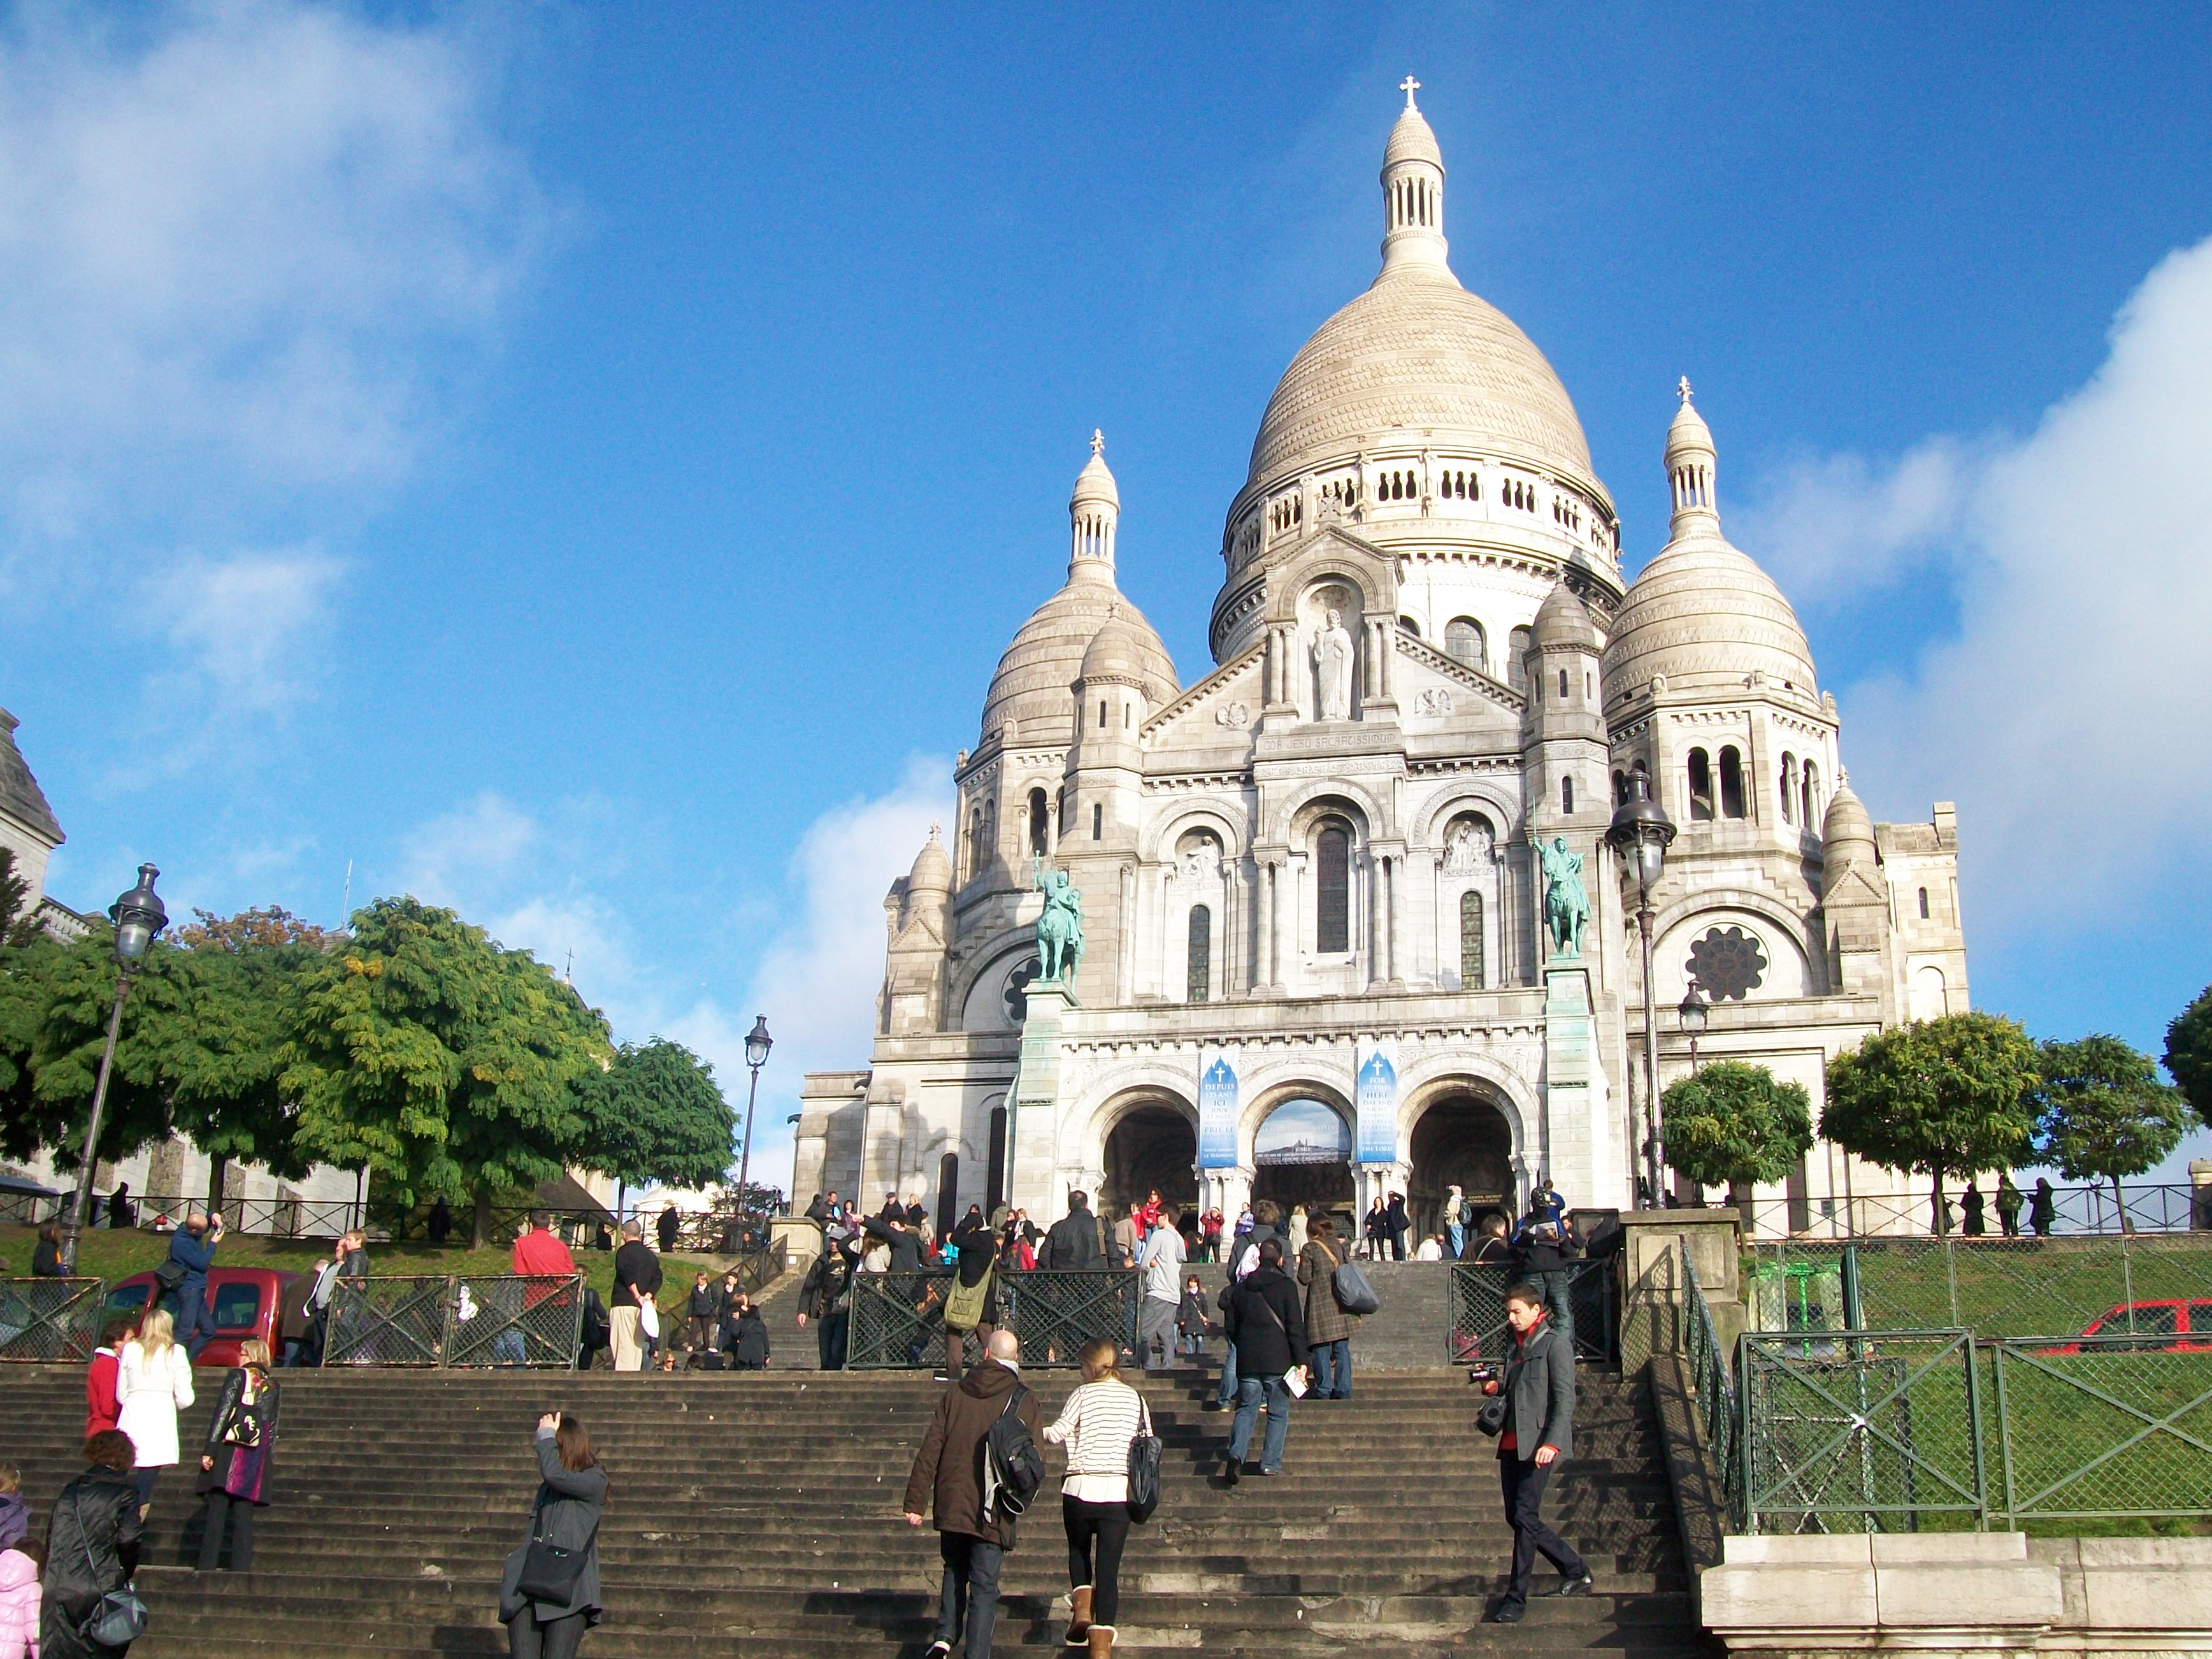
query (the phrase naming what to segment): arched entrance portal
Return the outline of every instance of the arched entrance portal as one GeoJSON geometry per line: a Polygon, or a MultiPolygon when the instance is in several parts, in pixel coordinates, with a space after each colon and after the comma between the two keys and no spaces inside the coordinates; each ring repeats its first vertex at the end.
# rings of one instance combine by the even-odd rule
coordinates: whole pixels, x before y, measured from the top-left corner
{"type": "Polygon", "coordinates": [[[1350,1162],[1352,1142],[1350,1128],[1333,1105],[1322,1100],[1293,1097],[1270,1111],[1255,1133],[1253,1199],[1273,1199],[1287,1218],[1293,1206],[1304,1204],[1310,1216],[1326,1212],[1337,1215],[1340,1226],[1353,1217],[1354,1188],[1350,1162]]]}
{"type": "Polygon", "coordinates": [[[1158,1103],[1139,1105],[1121,1115],[1109,1132],[1104,1146],[1104,1179],[1096,1200],[1118,1216],[1131,1203],[1140,1203],[1154,1189],[1187,1212],[1194,1207],[1198,1194],[1195,1167],[1197,1154],[1196,1129],[1188,1118],[1174,1107],[1158,1103]]]}
{"type": "Polygon", "coordinates": [[[1471,1093],[1453,1093],[1438,1099],[1425,1110],[1414,1126],[1411,1140],[1412,1172],[1407,1196],[1409,1211],[1420,1237],[1444,1230],[1442,1206],[1449,1186],[1458,1184],[1479,1212],[1492,1207],[1511,1220],[1517,1205],[1511,1161],[1513,1134],[1505,1115],[1492,1103],[1471,1093]]]}

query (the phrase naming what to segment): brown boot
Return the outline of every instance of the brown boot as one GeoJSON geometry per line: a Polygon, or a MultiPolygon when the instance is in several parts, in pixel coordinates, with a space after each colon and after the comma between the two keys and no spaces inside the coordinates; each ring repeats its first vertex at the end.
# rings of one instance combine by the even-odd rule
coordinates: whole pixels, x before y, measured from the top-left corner
{"type": "Polygon", "coordinates": [[[1085,1585],[1074,1588],[1071,1592],[1073,1615],[1065,1639],[1065,1645],[1072,1649],[1085,1648],[1091,1626],[1094,1586],[1085,1585]]]}
{"type": "Polygon", "coordinates": [[[1089,1659],[1111,1659],[1115,1641],[1116,1632],[1115,1626],[1092,1624],[1088,1632],[1088,1645],[1089,1659]]]}

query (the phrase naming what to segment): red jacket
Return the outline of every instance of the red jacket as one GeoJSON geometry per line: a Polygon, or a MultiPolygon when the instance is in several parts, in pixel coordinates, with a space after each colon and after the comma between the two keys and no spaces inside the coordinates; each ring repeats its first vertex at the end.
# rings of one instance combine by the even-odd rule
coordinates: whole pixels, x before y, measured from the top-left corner
{"type": "MultiPolygon", "coordinates": [[[[546,1230],[533,1228],[517,1237],[512,1249],[512,1270],[515,1274],[541,1276],[568,1276],[578,1272],[570,1252],[556,1235],[546,1230]]],[[[526,1306],[532,1308],[561,1293],[552,1286],[531,1286],[526,1293],[526,1306]]]]}
{"type": "Polygon", "coordinates": [[[96,1351],[88,1368],[86,1388],[88,1416],[84,1438],[117,1427],[119,1410],[118,1387],[118,1358],[114,1351],[103,1347],[96,1351]]]}

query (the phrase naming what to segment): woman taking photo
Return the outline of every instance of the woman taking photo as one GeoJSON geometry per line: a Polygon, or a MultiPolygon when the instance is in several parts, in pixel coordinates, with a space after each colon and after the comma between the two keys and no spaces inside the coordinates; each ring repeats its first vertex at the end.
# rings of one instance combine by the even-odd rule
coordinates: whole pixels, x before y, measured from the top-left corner
{"type": "Polygon", "coordinates": [[[1540,1504],[1547,1484],[1571,1455],[1576,1382],[1573,1348],[1553,1326],[1540,1288],[1517,1282],[1505,1292],[1505,1314],[1515,1340],[1503,1375],[1482,1384],[1485,1395],[1503,1397],[1506,1406],[1498,1451],[1505,1514],[1515,1538],[1508,1591],[1491,1617],[1494,1622],[1515,1623],[1523,1619],[1535,1554],[1540,1551],[1560,1571],[1563,1579],[1553,1595],[1569,1596],[1592,1593],[1593,1576],[1579,1554],[1540,1518],[1540,1504]]]}
{"type": "Polygon", "coordinates": [[[173,1316],[164,1309],[154,1307],[142,1318],[137,1335],[125,1344],[118,1358],[117,1378],[118,1428],[131,1439],[134,1452],[132,1482],[139,1494],[142,1518],[148,1509],[160,1471],[179,1462],[178,1412],[194,1404],[191,1364],[185,1350],[173,1343],[173,1316]]]}
{"type": "Polygon", "coordinates": [[[1130,1526],[1127,1474],[1131,1444],[1149,1420],[1140,1396],[1118,1376],[1118,1347],[1112,1339],[1099,1338],[1085,1344],[1079,1356],[1084,1382],[1070,1395],[1059,1419],[1044,1430],[1044,1439],[1066,1448],[1066,1469],[1062,1487],[1062,1516],[1067,1539],[1073,1616],[1066,1638],[1066,1649],[1087,1650],[1093,1659],[1108,1659],[1116,1636],[1119,1566],[1130,1526]]]}
{"type": "Polygon", "coordinates": [[[205,1511],[198,1569],[204,1572],[216,1571],[227,1525],[231,1535],[231,1571],[250,1571],[253,1545],[254,1510],[267,1502],[267,1480],[277,1431],[278,1395],[270,1376],[270,1356],[266,1343],[254,1337],[240,1343],[240,1365],[229,1372],[210,1423],[202,1455],[198,1488],[205,1497],[205,1511]]]}
{"type": "Polygon", "coordinates": [[[88,1437],[82,1450],[89,1468],[67,1485],[55,1501],[49,1528],[38,1651],[47,1659],[88,1659],[125,1652],[128,1647],[93,1646],[78,1632],[103,1596],[126,1585],[138,1564],[143,1534],[143,1510],[131,1476],[133,1462],[133,1444],[123,1431],[110,1429],[88,1437]]]}
{"type": "Polygon", "coordinates": [[[534,1445],[541,1474],[526,1541],[506,1559],[499,1613],[508,1631],[511,1659],[574,1659],[585,1629],[602,1618],[600,1574],[595,1540],[609,1484],[582,1424],[572,1414],[550,1411],[538,1421],[534,1445]]]}

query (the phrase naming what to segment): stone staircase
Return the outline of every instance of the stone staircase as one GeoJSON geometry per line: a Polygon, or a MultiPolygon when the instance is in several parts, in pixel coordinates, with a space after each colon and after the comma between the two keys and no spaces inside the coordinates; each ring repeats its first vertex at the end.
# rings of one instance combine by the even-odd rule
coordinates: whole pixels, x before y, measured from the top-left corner
{"type": "Polygon", "coordinates": [[[1449,1280],[1451,1263],[1409,1261],[1360,1263],[1376,1291],[1381,1310],[1359,1321],[1352,1339],[1355,1380],[1365,1367],[1409,1369],[1445,1367],[1449,1364],[1445,1336],[1450,1323],[1449,1280]]]}
{"type": "MultiPolygon", "coordinates": [[[[289,1659],[503,1654],[494,1606],[501,1559],[522,1536],[536,1477],[530,1437],[536,1414],[555,1402],[582,1415],[600,1445],[614,1485],[600,1539],[609,1616],[586,1642],[588,1655],[670,1659],[714,1654],[793,1659],[835,1651],[919,1656],[927,1644],[938,1571],[933,1536],[900,1518],[905,1474],[939,1389],[925,1377],[771,1372],[757,1376],[354,1372],[287,1374],[283,1437],[252,1574],[199,1576],[182,1565],[198,1541],[198,1506],[185,1468],[164,1474],[139,1586],[154,1614],[137,1659],[289,1659]]],[[[1455,1372],[1366,1370],[1352,1401],[1296,1407],[1284,1477],[1226,1486],[1218,1474],[1227,1419],[1200,1413],[1198,1372],[1167,1375],[1144,1384],[1167,1450],[1161,1512],[1133,1534],[1124,1572],[1121,1647],[1295,1656],[1356,1644],[1364,1656],[1602,1650],[1660,1659],[1706,1647],[1690,1621],[1685,1570],[1648,1401],[1615,1375],[1584,1372],[1577,1459],[1547,1510],[1596,1570],[1595,1596],[1534,1603],[1522,1627],[1481,1625],[1509,1553],[1491,1447],[1473,1430],[1473,1393],[1455,1372]]],[[[76,1461],[83,1404],[80,1374],[40,1368],[0,1374],[0,1456],[21,1462],[37,1524],[76,1461]]],[[[1060,1642],[1065,1559],[1055,1504],[1048,1495],[1026,1522],[1006,1571],[1000,1646],[1049,1649],[1060,1642]]],[[[1053,1371],[1032,1375],[1049,1416],[1076,1380],[1053,1371]]],[[[185,1447],[198,1443],[217,1378],[205,1372],[201,1403],[186,1414],[185,1447]]]]}

